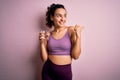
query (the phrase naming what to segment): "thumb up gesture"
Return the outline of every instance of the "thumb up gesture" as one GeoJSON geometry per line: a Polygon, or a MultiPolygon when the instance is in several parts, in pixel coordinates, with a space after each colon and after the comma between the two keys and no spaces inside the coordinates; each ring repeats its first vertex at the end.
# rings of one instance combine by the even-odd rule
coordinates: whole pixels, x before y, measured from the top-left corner
{"type": "Polygon", "coordinates": [[[76,35],[76,37],[80,37],[80,35],[82,31],[85,27],[84,26],[76,25],[74,27],[74,31],[76,35]]]}

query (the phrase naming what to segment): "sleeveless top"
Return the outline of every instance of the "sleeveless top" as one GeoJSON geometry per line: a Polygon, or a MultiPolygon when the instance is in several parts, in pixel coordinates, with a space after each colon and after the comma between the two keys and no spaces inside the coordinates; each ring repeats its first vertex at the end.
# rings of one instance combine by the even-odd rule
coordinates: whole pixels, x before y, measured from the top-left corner
{"type": "Polygon", "coordinates": [[[53,55],[70,55],[71,48],[71,44],[70,37],[68,31],[67,29],[67,31],[63,37],[59,39],[55,39],[52,35],[52,33],[49,37],[48,44],[47,46],[48,50],[48,54],[53,55]]]}

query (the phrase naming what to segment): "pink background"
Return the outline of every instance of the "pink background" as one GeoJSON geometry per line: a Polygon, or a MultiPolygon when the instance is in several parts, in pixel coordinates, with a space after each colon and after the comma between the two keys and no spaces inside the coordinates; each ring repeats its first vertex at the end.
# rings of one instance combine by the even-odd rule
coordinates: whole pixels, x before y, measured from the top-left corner
{"type": "Polygon", "coordinates": [[[39,55],[39,45],[38,34],[41,28],[43,29],[45,26],[45,14],[47,6],[51,4],[52,3],[60,3],[64,4],[68,12],[67,20],[67,25],[73,25],[77,24],[85,26],[85,28],[83,32],[82,33],[82,52],[80,58],[77,60],[73,60],[72,66],[73,74],[73,80],[120,80],[120,1],[118,0],[0,0],[0,80],[35,80],[39,78],[41,80],[40,77],[41,78],[40,74],[42,65],[39,55]]]}

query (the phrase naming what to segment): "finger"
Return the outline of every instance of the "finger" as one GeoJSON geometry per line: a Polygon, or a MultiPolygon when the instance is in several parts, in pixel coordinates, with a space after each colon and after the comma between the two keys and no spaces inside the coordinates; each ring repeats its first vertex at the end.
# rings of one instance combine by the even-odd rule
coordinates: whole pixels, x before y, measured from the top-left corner
{"type": "Polygon", "coordinates": [[[39,36],[39,39],[45,39],[47,37],[43,36],[39,36]]]}
{"type": "Polygon", "coordinates": [[[40,41],[42,39],[45,39],[45,37],[39,37],[40,41]]]}
{"type": "Polygon", "coordinates": [[[82,26],[76,24],[74,28],[74,31],[80,30],[81,31],[86,27],[82,26]]]}
{"type": "Polygon", "coordinates": [[[77,23],[74,28],[75,32],[77,29],[77,25],[78,27],[77,23]]]}
{"type": "Polygon", "coordinates": [[[83,26],[77,25],[76,28],[83,29],[85,27],[83,26]]]}
{"type": "Polygon", "coordinates": [[[39,35],[40,37],[45,35],[40,33],[39,35]]]}

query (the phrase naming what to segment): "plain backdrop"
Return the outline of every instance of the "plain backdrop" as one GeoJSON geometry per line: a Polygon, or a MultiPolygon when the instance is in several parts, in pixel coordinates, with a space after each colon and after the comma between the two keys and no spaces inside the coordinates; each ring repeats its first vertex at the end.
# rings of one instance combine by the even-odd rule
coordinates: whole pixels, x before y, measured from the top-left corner
{"type": "Polygon", "coordinates": [[[79,59],[77,60],[73,60],[72,65],[73,76],[73,80],[120,80],[120,0],[0,0],[0,80],[41,80],[41,74],[42,64],[39,53],[39,39],[38,41],[39,31],[42,29],[47,29],[45,25],[45,13],[47,9],[47,6],[51,5],[53,3],[60,3],[64,5],[66,7],[67,11],[67,21],[66,25],[71,25],[73,26],[77,24],[84,26],[85,26],[85,28],[82,32],[82,41],[81,47],[82,45],[82,51],[79,59]]]}

